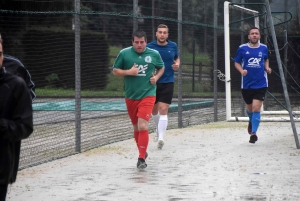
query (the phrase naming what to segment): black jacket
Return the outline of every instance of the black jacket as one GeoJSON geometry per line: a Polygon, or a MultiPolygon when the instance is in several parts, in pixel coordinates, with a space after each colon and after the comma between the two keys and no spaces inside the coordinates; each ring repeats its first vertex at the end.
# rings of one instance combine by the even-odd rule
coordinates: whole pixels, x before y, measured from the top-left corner
{"type": "Polygon", "coordinates": [[[27,85],[25,83],[23,79],[15,75],[8,73],[2,67],[0,70],[0,184],[9,184],[15,182],[18,170],[21,144],[21,140],[26,138],[30,136],[33,131],[33,119],[32,102],[30,94],[27,89],[27,85]]]}
{"type": "Polygon", "coordinates": [[[36,97],[35,90],[35,85],[31,78],[31,76],[29,72],[24,66],[20,60],[12,56],[8,55],[4,55],[3,65],[2,65],[8,73],[14,74],[20,77],[22,77],[27,85],[29,91],[31,95],[32,100],[33,102],[36,97]]]}

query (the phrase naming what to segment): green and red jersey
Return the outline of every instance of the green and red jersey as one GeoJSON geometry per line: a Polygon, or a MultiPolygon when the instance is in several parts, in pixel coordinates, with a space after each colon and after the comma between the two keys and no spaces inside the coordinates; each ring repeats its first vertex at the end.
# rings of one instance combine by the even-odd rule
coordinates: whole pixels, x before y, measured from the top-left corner
{"type": "Polygon", "coordinates": [[[113,66],[114,69],[120,69],[127,70],[131,69],[134,64],[136,64],[136,67],[139,68],[138,75],[134,76],[125,76],[124,78],[125,98],[127,98],[135,100],[139,100],[145,97],[150,96],[156,96],[156,84],[151,84],[150,79],[153,75],[155,71],[155,68],[160,69],[164,67],[164,63],[158,51],[149,48],[145,48],[145,50],[141,53],[137,53],[132,46],[121,50],[113,66]]]}

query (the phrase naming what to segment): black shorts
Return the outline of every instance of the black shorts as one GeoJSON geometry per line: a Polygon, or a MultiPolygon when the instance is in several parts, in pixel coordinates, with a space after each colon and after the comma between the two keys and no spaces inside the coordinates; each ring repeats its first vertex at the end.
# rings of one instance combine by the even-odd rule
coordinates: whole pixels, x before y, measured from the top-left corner
{"type": "Polygon", "coordinates": [[[258,89],[242,89],[242,96],[246,104],[252,104],[253,100],[254,99],[264,101],[265,99],[265,95],[267,91],[267,88],[262,88],[258,89]]]}
{"type": "Polygon", "coordinates": [[[174,87],[174,83],[157,83],[156,95],[156,99],[155,104],[158,102],[162,102],[167,104],[171,104],[173,96],[174,87]]]}

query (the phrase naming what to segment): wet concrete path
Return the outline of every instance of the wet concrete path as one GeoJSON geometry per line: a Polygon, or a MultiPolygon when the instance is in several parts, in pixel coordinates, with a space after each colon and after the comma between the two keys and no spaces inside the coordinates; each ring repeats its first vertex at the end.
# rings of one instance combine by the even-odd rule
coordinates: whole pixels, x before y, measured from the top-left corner
{"type": "MultiPolygon", "coordinates": [[[[147,160],[148,166],[145,170],[138,170],[136,166],[138,153],[134,140],[128,140],[104,146],[90,151],[54,161],[20,171],[16,183],[10,187],[7,201],[75,201],[134,200],[166,200],[170,201],[181,200],[290,200],[300,200],[300,149],[297,150],[290,122],[261,122],[258,134],[258,143],[250,144],[246,128],[247,122],[218,122],[209,124],[181,129],[168,130],[165,139],[165,145],[162,150],[158,150],[153,140],[154,133],[150,135],[150,141],[148,149],[149,156],[147,160]]],[[[300,126],[296,124],[298,133],[300,132],[300,126]]]]}

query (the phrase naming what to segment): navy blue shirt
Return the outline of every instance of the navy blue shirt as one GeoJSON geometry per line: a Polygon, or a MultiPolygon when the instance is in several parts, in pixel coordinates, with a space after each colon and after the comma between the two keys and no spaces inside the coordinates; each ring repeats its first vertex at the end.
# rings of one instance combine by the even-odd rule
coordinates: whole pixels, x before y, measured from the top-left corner
{"type": "Polygon", "coordinates": [[[172,68],[173,63],[174,65],[174,61],[177,57],[178,59],[178,50],[177,45],[176,43],[169,40],[166,41],[168,42],[167,44],[162,46],[162,45],[157,44],[157,42],[156,40],[152,42],[147,44],[147,47],[157,50],[160,54],[165,65],[165,69],[163,74],[157,82],[158,83],[170,83],[174,82],[174,71],[172,68]]]}

